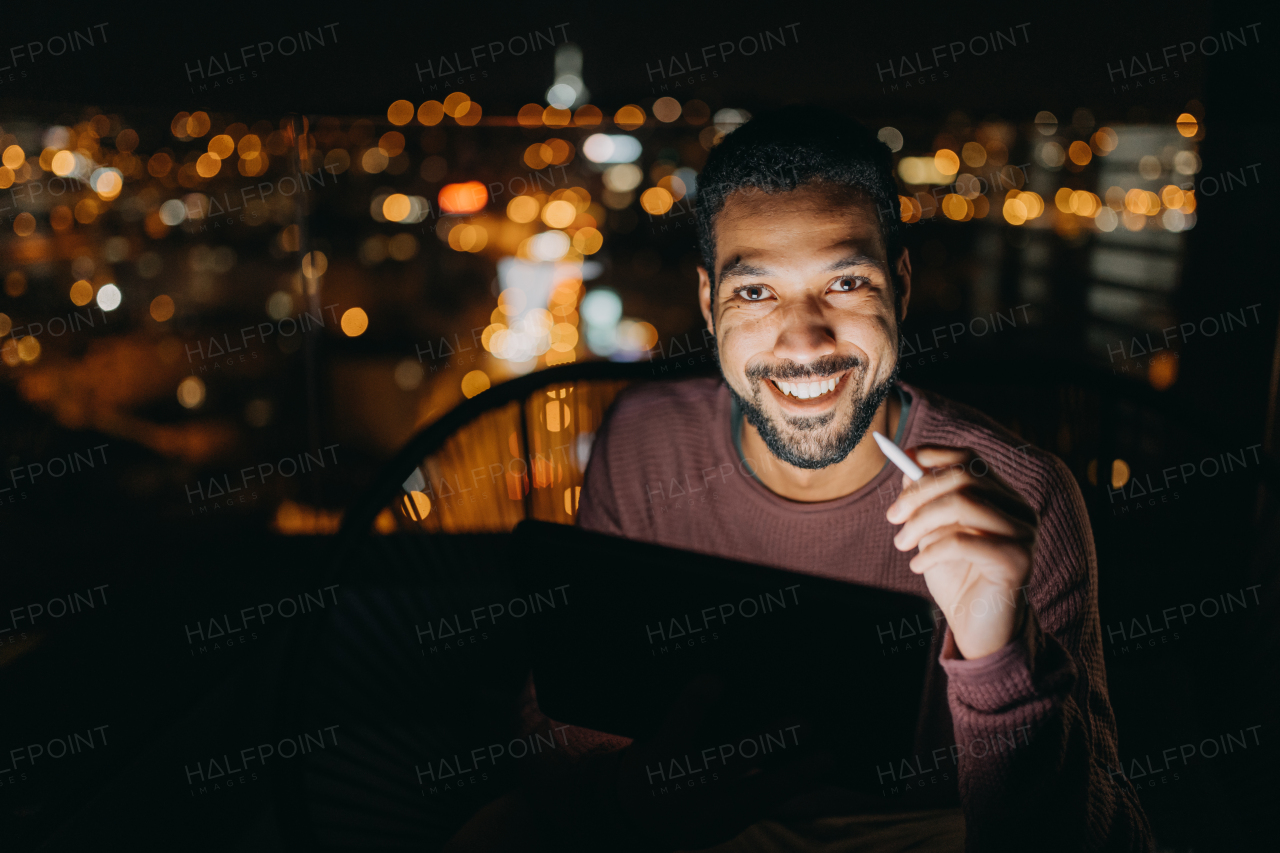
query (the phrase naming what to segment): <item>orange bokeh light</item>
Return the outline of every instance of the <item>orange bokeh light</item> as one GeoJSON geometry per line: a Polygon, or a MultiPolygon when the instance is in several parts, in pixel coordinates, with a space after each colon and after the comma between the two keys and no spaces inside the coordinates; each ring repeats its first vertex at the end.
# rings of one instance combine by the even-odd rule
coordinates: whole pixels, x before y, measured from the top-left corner
{"type": "Polygon", "coordinates": [[[466,214],[475,213],[485,208],[488,200],[487,186],[478,181],[468,181],[463,183],[449,184],[442,188],[439,194],[439,203],[442,210],[450,214],[466,214]]]}

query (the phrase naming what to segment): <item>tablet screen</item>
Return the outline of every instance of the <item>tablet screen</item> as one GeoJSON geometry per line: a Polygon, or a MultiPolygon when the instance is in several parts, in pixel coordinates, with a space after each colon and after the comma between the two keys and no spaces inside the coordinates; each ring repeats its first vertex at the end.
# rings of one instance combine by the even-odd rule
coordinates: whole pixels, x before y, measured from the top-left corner
{"type": "Polygon", "coordinates": [[[811,747],[833,752],[846,772],[843,784],[876,790],[875,759],[911,754],[929,654],[891,654],[885,636],[932,632],[930,602],[915,596],[616,538],[561,525],[524,521],[515,532],[523,587],[553,591],[534,600],[538,618],[526,621],[540,708],[553,720],[638,739],[652,735],[689,681],[708,673],[724,684],[724,692],[699,731],[710,748],[752,737],[769,746],[781,738],[794,747],[811,747]]]}

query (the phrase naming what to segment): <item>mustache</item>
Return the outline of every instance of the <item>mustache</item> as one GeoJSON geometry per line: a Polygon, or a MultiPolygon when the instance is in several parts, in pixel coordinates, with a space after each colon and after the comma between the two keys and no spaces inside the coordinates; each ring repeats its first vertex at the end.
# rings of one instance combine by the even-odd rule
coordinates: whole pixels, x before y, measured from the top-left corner
{"type": "Polygon", "coordinates": [[[856,356],[832,356],[824,356],[806,365],[787,360],[772,364],[760,364],[749,366],[745,372],[746,378],[754,383],[763,380],[820,380],[842,372],[864,366],[863,360],[856,356]]]}

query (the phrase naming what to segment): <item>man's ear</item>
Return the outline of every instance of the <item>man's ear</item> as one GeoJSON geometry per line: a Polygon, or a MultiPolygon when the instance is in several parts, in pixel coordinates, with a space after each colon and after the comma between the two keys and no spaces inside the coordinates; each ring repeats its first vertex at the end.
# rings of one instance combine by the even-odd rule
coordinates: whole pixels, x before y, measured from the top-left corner
{"type": "Polygon", "coordinates": [[[900,286],[900,290],[898,302],[898,322],[902,323],[906,319],[911,291],[912,268],[908,250],[903,248],[896,265],[896,272],[900,286]]]}
{"type": "Polygon", "coordinates": [[[707,328],[714,336],[714,318],[711,305],[712,287],[710,277],[705,267],[698,265],[699,286],[698,293],[699,305],[707,328]]]}

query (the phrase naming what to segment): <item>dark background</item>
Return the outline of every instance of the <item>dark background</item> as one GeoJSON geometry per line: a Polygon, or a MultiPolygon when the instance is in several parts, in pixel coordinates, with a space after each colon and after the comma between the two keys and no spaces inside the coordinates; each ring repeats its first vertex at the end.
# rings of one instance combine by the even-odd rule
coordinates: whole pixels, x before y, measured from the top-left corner
{"type": "MultiPolygon", "coordinates": [[[[946,362],[912,366],[903,378],[972,403],[1066,459],[1088,495],[1098,549],[1104,646],[1124,761],[1260,724],[1260,748],[1189,765],[1179,780],[1138,786],[1163,850],[1257,849],[1274,843],[1262,821],[1274,791],[1275,617],[1277,549],[1274,408],[1277,310],[1270,173],[1278,141],[1272,15],[1263,4],[1110,4],[1042,6],[747,4],[726,7],[583,5],[508,10],[499,5],[242,7],[200,10],[59,5],[56,10],[10,11],[0,48],[107,21],[105,45],[27,67],[31,76],[0,84],[0,125],[17,118],[48,124],[81,121],[87,107],[127,116],[147,151],[174,144],[167,127],[176,111],[201,109],[247,122],[296,116],[384,119],[391,100],[425,101],[413,64],[560,23],[584,52],[584,79],[605,112],[661,94],[758,111],[793,103],[822,104],[903,131],[904,153],[924,154],[957,113],[1024,124],[1046,109],[1065,124],[1079,106],[1093,111],[1097,125],[1170,125],[1193,99],[1204,106],[1203,176],[1261,163],[1258,184],[1200,201],[1167,305],[1178,320],[1193,320],[1260,303],[1260,321],[1232,334],[1186,343],[1173,386],[1157,391],[1090,346],[1084,276],[1090,242],[1053,242],[1048,297],[1036,301],[1033,324],[985,341],[956,344],[946,362]],[[1234,476],[1188,482],[1175,506],[1117,518],[1114,499],[1087,474],[1089,461],[1124,458],[1138,475],[1261,443],[1268,461],[1234,476]],[[310,55],[268,59],[252,82],[198,95],[189,90],[184,65],[246,44],[336,22],[338,42],[310,55]],[[951,78],[891,94],[882,90],[875,66],[935,45],[1029,22],[1029,44],[954,64],[951,78]],[[1122,656],[1107,640],[1106,627],[1257,584],[1262,604],[1191,627],[1177,643],[1122,656]],[[645,67],[716,42],[794,23],[799,44],[717,66],[721,76],[680,91],[654,93],[645,67]],[[1261,41],[1230,53],[1190,58],[1176,81],[1119,93],[1107,76],[1108,63],[1256,22],[1261,41]]],[[[188,661],[180,626],[197,616],[315,586],[328,569],[325,539],[271,534],[277,504],[286,498],[336,514],[350,503],[394,449],[392,440],[361,440],[343,383],[309,379],[336,376],[345,365],[412,357],[414,342],[470,328],[471,307],[492,308],[490,260],[454,257],[428,237],[417,268],[350,283],[343,300],[395,285],[413,309],[371,308],[371,332],[357,339],[335,338],[275,374],[211,381],[208,408],[234,421],[250,396],[271,398],[277,417],[264,429],[231,428],[231,451],[193,461],[93,425],[74,427],[31,400],[18,368],[0,368],[0,451],[8,461],[44,458],[107,442],[113,457],[101,475],[43,485],[26,501],[0,510],[3,610],[108,583],[109,606],[0,645],[0,750],[109,722],[114,740],[80,764],[37,764],[28,785],[0,779],[0,820],[28,850],[62,830],[62,846],[87,837],[179,839],[191,849],[280,849],[277,789],[250,790],[213,805],[182,803],[181,764],[279,729],[279,637],[215,663],[188,661]],[[216,519],[185,517],[182,483],[317,445],[341,439],[344,465],[271,494],[263,505],[216,519]]],[[[921,291],[904,332],[919,334],[984,313],[973,283],[985,271],[995,274],[1000,309],[1022,304],[1025,240],[1000,223],[953,223],[934,219],[907,228],[921,291]]],[[[692,229],[657,234],[638,228],[607,236],[605,282],[621,293],[627,314],[650,319],[664,338],[697,329],[692,229]]],[[[489,76],[461,87],[492,116],[512,115],[549,85],[551,53],[545,50],[493,63],[489,76]]],[[[343,188],[314,211],[313,229],[337,259],[354,256],[374,181],[343,188]]],[[[481,128],[451,162],[493,175],[534,137],[517,128],[481,128]]],[[[385,843],[395,847],[454,823],[482,798],[427,819],[401,803],[385,843]]],[[[188,339],[242,323],[244,305],[232,299],[188,318],[188,339]]],[[[190,415],[167,399],[142,408],[155,423],[183,425],[190,415]]],[[[269,265],[266,240],[249,236],[236,243],[243,263],[269,265]]],[[[27,302],[0,296],[0,309],[17,316],[27,302]]],[[[19,255],[5,248],[3,273],[22,268],[19,255]]],[[[660,129],[643,138],[656,149],[668,144],[660,129]]],[[[377,815],[380,805],[361,801],[351,812],[377,815]]],[[[34,275],[26,300],[40,299],[41,277],[34,275]]],[[[452,389],[432,404],[439,409],[461,397],[452,389]]],[[[1031,160],[1024,140],[1008,162],[1031,160]]],[[[426,421],[409,416],[398,440],[426,421]]]]}

